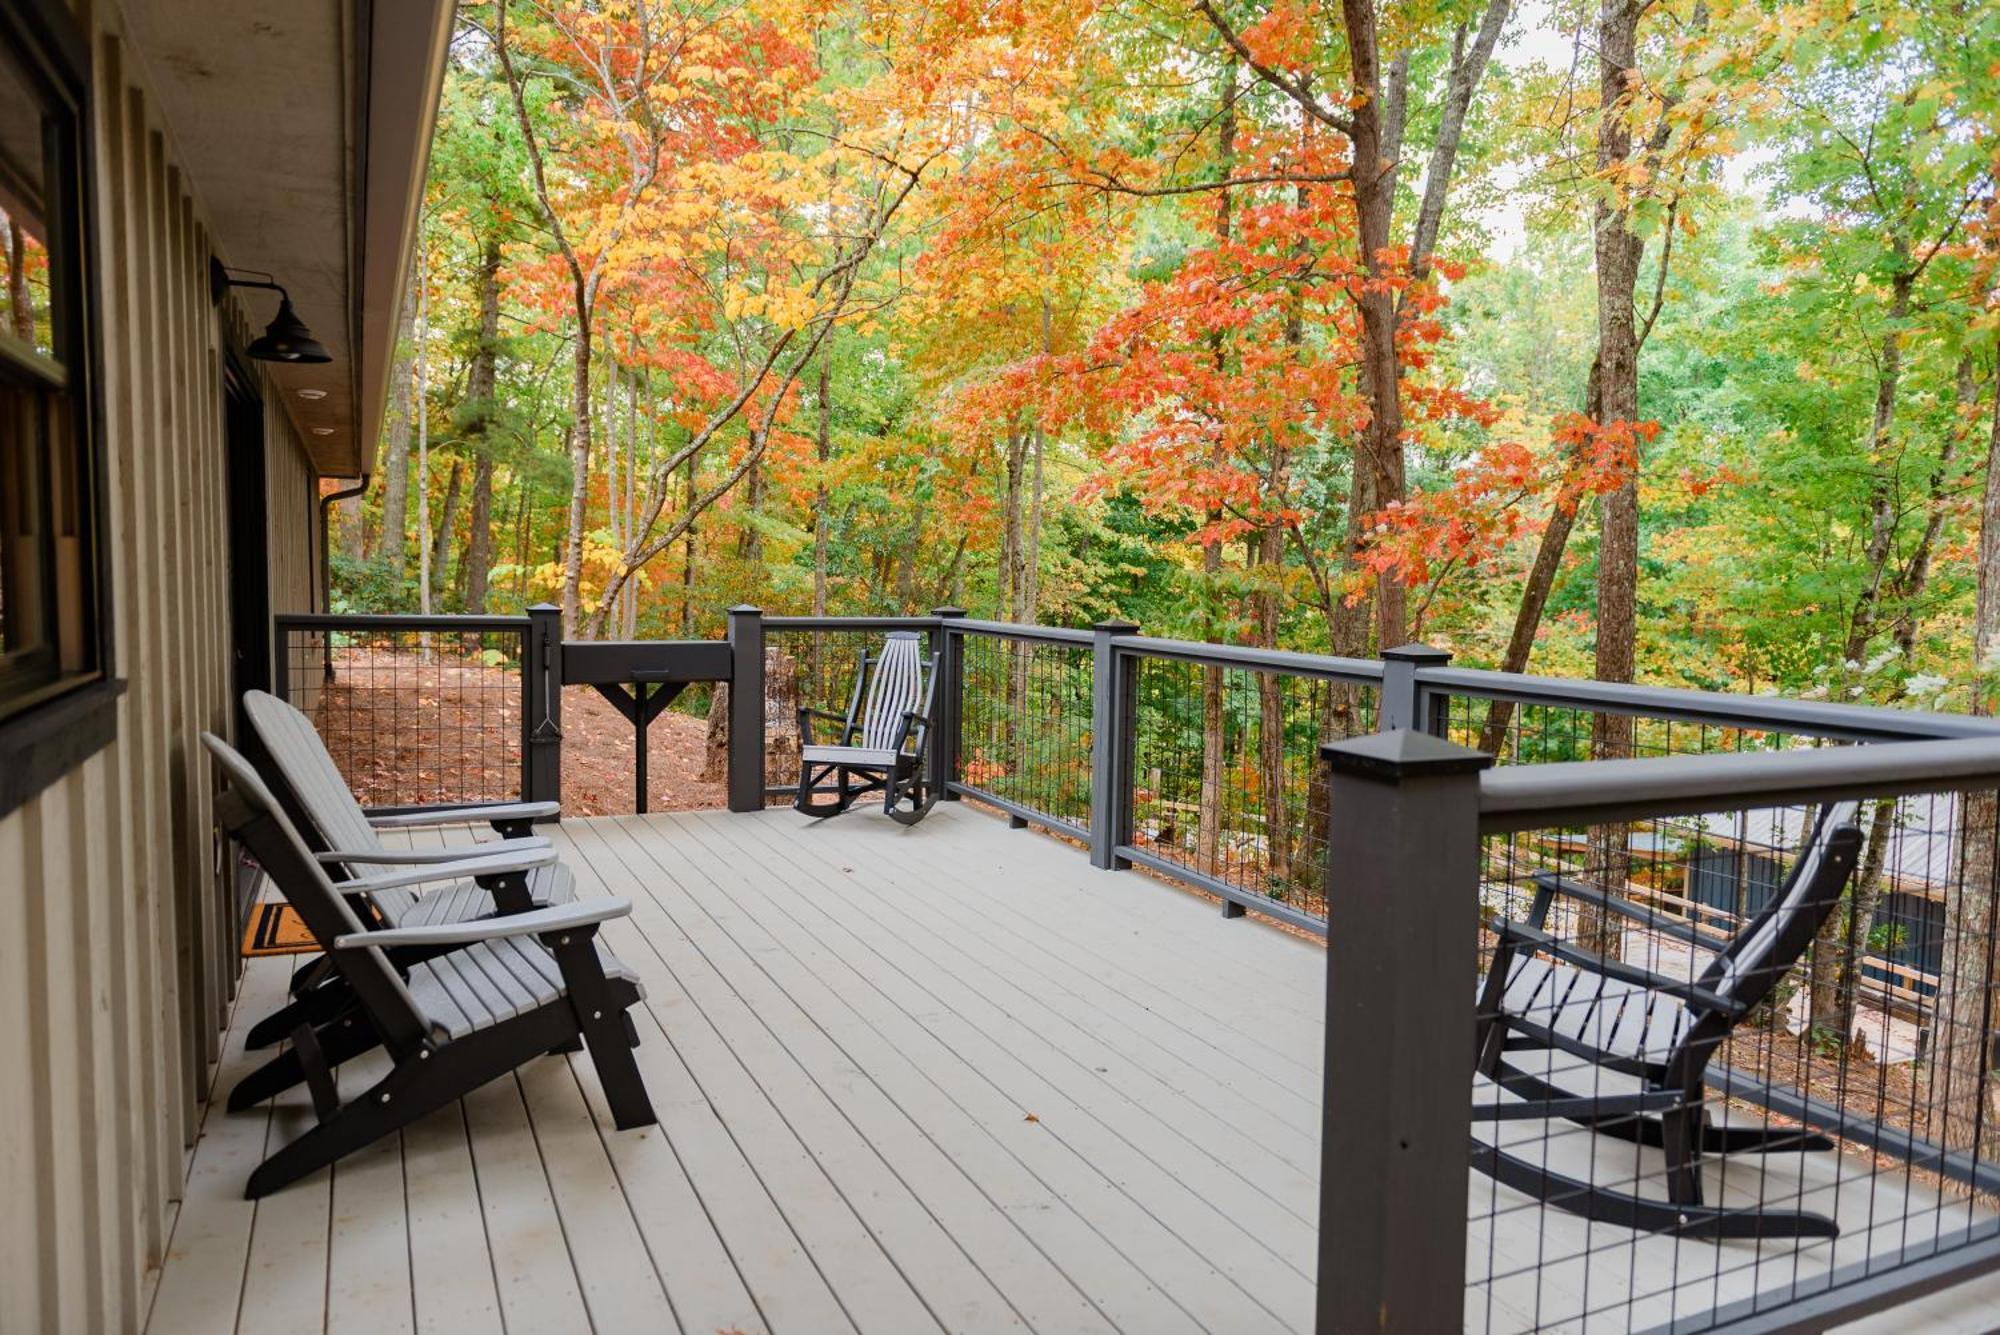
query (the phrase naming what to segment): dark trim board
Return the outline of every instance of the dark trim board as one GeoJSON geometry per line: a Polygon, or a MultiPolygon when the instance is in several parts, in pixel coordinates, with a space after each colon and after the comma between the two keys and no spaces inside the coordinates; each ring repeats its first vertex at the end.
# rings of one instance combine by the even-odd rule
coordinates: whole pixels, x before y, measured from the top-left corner
{"type": "Polygon", "coordinates": [[[111,678],[73,689],[52,700],[0,724],[0,818],[12,813],[109,744],[116,736],[118,700],[126,691],[125,681],[111,678]]]}

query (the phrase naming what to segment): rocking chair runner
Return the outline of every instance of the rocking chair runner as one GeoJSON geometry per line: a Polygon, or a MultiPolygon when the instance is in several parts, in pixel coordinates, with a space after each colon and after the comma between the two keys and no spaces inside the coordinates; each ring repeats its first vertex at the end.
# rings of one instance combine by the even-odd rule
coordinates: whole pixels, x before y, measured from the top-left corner
{"type": "Polygon", "coordinates": [[[922,655],[922,638],[913,631],[890,632],[879,654],[862,656],[845,716],[801,706],[798,711],[802,770],[793,806],[816,819],[840,814],[866,793],[882,791],[885,813],[900,823],[914,825],[930,811],[938,796],[927,769],[934,674],[922,655]],[[811,726],[815,718],[840,725],[833,744],[814,743],[811,726]]]}
{"type": "Polygon", "coordinates": [[[1832,1141],[1801,1128],[1714,1125],[1705,1106],[1704,1069],[1738,1023],[1771,995],[1833,911],[1857,862],[1862,836],[1852,823],[1857,803],[1847,802],[1825,808],[1779,892],[1727,945],[1599,888],[1541,873],[1526,922],[1499,921],[1498,943],[1478,1006],[1478,1071],[1519,1101],[1479,1102],[1473,1110],[1475,1122],[1568,1119],[1608,1135],[1664,1150],[1667,1199],[1660,1201],[1570,1177],[1474,1137],[1473,1165],[1509,1187],[1590,1219],[1642,1230],[1706,1238],[1834,1237],[1839,1229],[1831,1218],[1811,1212],[1727,1208],[1703,1202],[1702,1154],[1832,1150],[1832,1141]],[[1694,982],[1682,981],[1582,949],[1543,930],[1556,896],[1574,899],[1717,955],[1694,982]],[[1531,1050],[1580,1056],[1593,1091],[1601,1069],[1638,1077],[1638,1091],[1576,1093],[1513,1062],[1508,1055],[1531,1050]]]}

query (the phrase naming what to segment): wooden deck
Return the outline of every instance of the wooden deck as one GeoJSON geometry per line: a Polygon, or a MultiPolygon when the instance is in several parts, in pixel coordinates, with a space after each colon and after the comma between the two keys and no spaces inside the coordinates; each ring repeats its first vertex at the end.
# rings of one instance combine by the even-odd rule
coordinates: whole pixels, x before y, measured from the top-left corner
{"type": "MultiPolygon", "coordinates": [[[[1094,872],[1077,850],[953,805],[909,831],[866,813],[814,825],[786,810],[569,820],[555,833],[585,895],[623,894],[636,908],[605,937],[648,987],[639,1056],[661,1123],[645,1132],[614,1132],[587,1058],[545,1058],[389,1140],[258,1204],[240,1199],[249,1169],[309,1118],[304,1092],[252,1114],[210,1108],[149,1316],[154,1335],[223,1331],[660,1332],[896,1335],[937,1331],[1284,1333],[1311,1329],[1324,953],[1316,945],[1255,922],[1224,922],[1212,904],[1139,875],[1094,872]]],[[[1699,1250],[1704,1273],[1739,1272],[1757,1253],[1647,1240],[1528,1208],[1520,1197],[1502,1238],[1474,1238],[1468,1328],[1642,1327],[1669,1316],[1673,1275],[1699,1250]],[[1568,1266],[1489,1266],[1538,1249],[1568,1266]]],[[[245,1069],[241,1032],[281,996],[290,960],[251,961],[218,1076],[223,1090],[245,1069]]],[[[1985,1329],[1978,1296],[1949,1295],[1926,1308],[1937,1329],[1985,1329]]],[[[1495,1211],[1491,1183],[1469,1184],[1472,1214],[1495,1211]]]]}

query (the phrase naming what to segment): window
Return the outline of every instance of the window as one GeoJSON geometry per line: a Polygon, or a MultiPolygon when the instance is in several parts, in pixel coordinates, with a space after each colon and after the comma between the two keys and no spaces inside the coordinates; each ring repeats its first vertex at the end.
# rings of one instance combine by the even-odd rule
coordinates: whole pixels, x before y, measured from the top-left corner
{"type": "Polygon", "coordinates": [[[108,723],[81,717],[89,706],[108,719],[106,608],[97,549],[100,483],[94,450],[93,375],[87,256],[85,106],[87,50],[70,17],[53,0],[0,0],[0,814],[65,769],[109,738],[108,723]]]}

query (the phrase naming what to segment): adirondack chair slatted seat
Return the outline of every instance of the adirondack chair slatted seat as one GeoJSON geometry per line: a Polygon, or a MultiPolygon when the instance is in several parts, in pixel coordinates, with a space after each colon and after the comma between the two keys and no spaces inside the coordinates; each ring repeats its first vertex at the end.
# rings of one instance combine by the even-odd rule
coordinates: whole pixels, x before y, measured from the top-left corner
{"type": "Polygon", "coordinates": [[[289,1035],[319,1123],[268,1157],[248,1178],[246,1197],[260,1198],[543,1054],[588,1049],[618,1129],[652,1125],[656,1119],[631,1050],[639,1040],[628,1010],[645,995],[638,979],[595,939],[601,923],[630,914],[629,900],[606,898],[466,922],[388,929],[365,926],[349,899],[368,890],[331,880],[251,765],[224,741],[206,732],[201,738],[230,782],[217,807],[227,834],[245,845],[288,897],[357,1001],[352,1010],[324,1027],[302,1022],[289,1035]],[[337,1061],[380,1045],[393,1060],[389,1072],[367,1087],[338,1093],[331,1071],[337,1061]],[[391,961],[390,948],[428,948],[429,958],[403,969],[391,961]]]}
{"type": "Polygon", "coordinates": [[[1563,1119],[1665,1152],[1665,1201],[1571,1177],[1474,1136],[1473,1165],[1498,1181],[1557,1208],[1633,1229],[1707,1238],[1834,1237],[1839,1230],[1831,1217],[1798,1210],[1705,1205],[1701,1169],[1704,1154],[1832,1150],[1834,1142],[1801,1127],[1718,1125],[1709,1115],[1703,1072],[1737,1024],[1770,996],[1836,907],[1856,864],[1863,837],[1854,824],[1855,802],[1824,808],[1777,894],[1726,943],[1594,886],[1539,872],[1526,920],[1495,923],[1498,942],[1478,999],[1478,1071],[1511,1098],[1475,1102],[1475,1123],[1563,1119]],[[1715,955],[1692,983],[1581,949],[1544,930],[1557,898],[1573,900],[1715,955]],[[1635,1077],[1637,1088],[1626,1093],[1599,1089],[1599,1070],[1635,1077]],[[1538,1074],[1517,1055],[1540,1052],[1550,1064],[1538,1074]],[[1583,1059],[1569,1070],[1556,1070],[1556,1053],[1583,1059]]]}
{"type": "MultiPolygon", "coordinates": [[[[262,776],[316,857],[341,883],[363,878],[374,888],[351,901],[366,925],[388,929],[455,923],[569,902],[575,897],[572,874],[551,854],[549,840],[531,835],[532,822],[558,814],[555,802],[431,808],[421,812],[371,817],[361,808],[307,716],[271,694],[251,690],[244,697],[246,713],[268,757],[262,776]],[[380,840],[379,830],[483,822],[492,826],[501,839],[432,849],[390,848],[380,840]],[[413,869],[404,878],[380,874],[381,867],[413,869]]],[[[324,1024],[354,1002],[351,991],[323,955],[293,973],[290,1002],[250,1027],[245,1043],[254,1050],[283,1040],[302,1019],[324,1024]]],[[[246,1107],[262,1100],[300,1078],[282,1058],[245,1078],[231,1095],[232,1107],[246,1107]]],[[[432,947],[411,945],[393,952],[400,964],[421,959],[432,947]]]]}
{"type": "Polygon", "coordinates": [[[845,716],[802,706],[797,712],[801,748],[801,773],[794,804],[798,811],[819,818],[840,814],[869,792],[882,792],[885,813],[902,824],[915,824],[932,809],[938,796],[926,770],[934,675],[922,654],[922,638],[913,631],[890,632],[879,654],[864,654],[857,670],[845,716]],[[814,719],[839,725],[831,743],[813,741],[814,719]]]}

